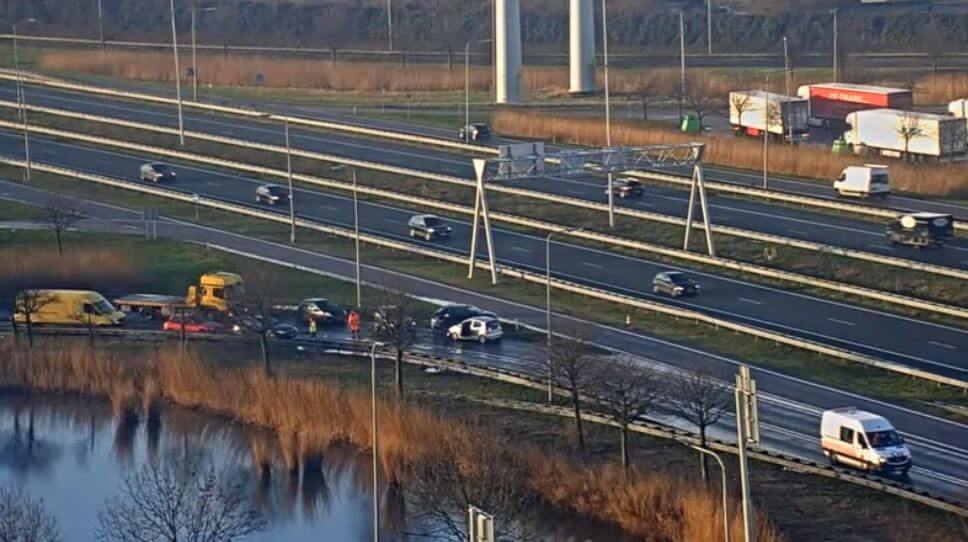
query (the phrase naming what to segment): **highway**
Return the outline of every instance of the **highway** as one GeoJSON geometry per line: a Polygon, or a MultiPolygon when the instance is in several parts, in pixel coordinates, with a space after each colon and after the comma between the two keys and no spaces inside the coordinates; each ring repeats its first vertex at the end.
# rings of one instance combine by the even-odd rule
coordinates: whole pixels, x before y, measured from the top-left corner
{"type": "MultiPolygon", "coordinates": [[[[968,331],[906,317],[705,273],[689,273],[702,284],[703,292],[699,297],[675,300],[651,293],[651,279],[657,272],[676,268],[665,264],[569,244],[556,244],[552,256],[554,276],[624,294],[703,312],[708,314],[781,332],[957,378],[968,377],[968,331]]],[[[140,165],[153,157],[131,155],[34,138],[31,150],[33,160],[111,177],[135,180],[140,165]]],[[[196,193],[213,198],[253,206],[255,188],[263,181],[196,167],[175,166],[179,178],[168,187],[190,194],[196,193]]],[[[544,272],[544,238],[497,228],[495,242],[500,263],[540,272],[544,272]]],[[[297,188],[296,213],[302,218],[346,227],[352,224],[352,205],[347,197],[297,188]]],[[[407,220],[418,211],[363,201],[360,205],[360,225],[365,232],[393,239],[409,239],[407,220]]],[[[459,254],[468,254],[470,225],[461,221],[450,221],[455,229],[452,238],[434,245],[459,254]]],[[[0,154],[22,158],[22,140],[18,134],[3,133],[0,137],[0,154]]],[[[289,210],[276,208],[276,213],[285,214],[289,210]]]]}
{"type": "MultiPolygon", "coordinates": [[[[923,251],[908,247],[895,247],[886,243],[882,224],[789,207],[780,207],[764,202],[713,195],[709,198],[714,223],[791,238],[961,269],[968,269],[968,238],[956,238],[940,250],[923,251]]],[[[472,179],[474,175],[470,157],[455,152],[404,145],[389,141],[367,139],[292,127],[292,144],[296,148],[434,173],[472,179]]],[[[27,89],[30,104],[64,109],[169,127],[177,127],[177,117],[171,108],[146,104],[135,105],[102,97],[31,87],[27,89]]],[[[185,113],[187,129],[275,145],[283,144],[281,127],[249,119],[225,117],[189,111],[185,113]]],[[[606,199],[603,178],[587,176],[575,178],[545,178],[515,181],[514,185],[538,191],[604,203],[606,199]]],[[[681,189],[645,184],[646,194],[641,200],[617,201],[619,206],[684,218],[689,194],[681,189]]],[[[753,184],[753,174],[724,171],[720,168],[707,167],[707,179],[736,182],[746,179],[753,184]]],[[[0,85],[0,98],[14,101],[13,88],[7,81],[0,85]]],[[[788,181],[804,185],[812,190],[829,192],[826,187],[800,181],[788,181]]],[[[916,208],[905,199],[889,202],[908,208],[916,208]]]]}
{"type": "MultiPolygon", "coordinates": [[[[823,459],[817,449],[819,414],[826,408],[852,405],[885,415],[897,426],[910,445],[916,466],[911,472],[909,482],[914,486],[964,502],[968,501],[968,426],[852,393],[786,376],[772,371],[753,368],[760,392],[760,413],[764,447],[816,460],[823,459]]],[[[289,265],[298,265],[346,277],[353,276],[353,262],[289,246],[177,221],[161,220],[158,229],[159,236],[182,241],[207,243],[233,251],[247,253],[289,265]]],[[[731,381],[739,361],[676,344],[636,332],[590,323],[596,344],[614,352],[634,356],[644,362],[685,369],[707,371],[726,381],[731,381]]],[[[544,327],[544,309],[501,299],[385,269],[364,265],[362,276],[364,281],[377,284],[392,284],[422,298],[475,304],[498,313],[505,318],[538,328],[544,327]]],[[[141,212],[75,198],[78,209],[88,216],[111,221],[82,225],[101,232],[140,234],[141,212]],[[129,222],[121,227],[117,220],[129,222]]],[[[493,356],[488,346],[466,345],[451,351],[451,355],[520,371],[530,368],[540,375],[547,369],[540,361],[524,361],[508,355],[493,356]]],[[[50,194],[21,184],[0,181],[0,197],[44,206],[50,194]]],[[[726,420],[713,434],[734,441],[731,420],[726,420]]],[[[556,327],[575,322],[574,318],[557,316],[555,322],[556,327]]]]}

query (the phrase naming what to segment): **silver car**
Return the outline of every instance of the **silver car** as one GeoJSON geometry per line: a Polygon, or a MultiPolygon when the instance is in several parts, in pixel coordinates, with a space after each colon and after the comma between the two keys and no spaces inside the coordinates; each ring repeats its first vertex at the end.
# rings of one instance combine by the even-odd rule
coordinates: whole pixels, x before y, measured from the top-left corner
{"type": "Polygon", "coordinates": [[[277,185],[267,184],[258,187],[256,190],[256,202],[268,205],[275,205],[289,202],[289,192],[287,188],[277,185]]]}
{"type": "Polygon", "coordinates": [[[159,163],[148,163],[142,165],[140,168],[140,178],[142,181],[151,182],[174,181],[176,177],[176,173],[170,169],[167,165],[159,163]]]}

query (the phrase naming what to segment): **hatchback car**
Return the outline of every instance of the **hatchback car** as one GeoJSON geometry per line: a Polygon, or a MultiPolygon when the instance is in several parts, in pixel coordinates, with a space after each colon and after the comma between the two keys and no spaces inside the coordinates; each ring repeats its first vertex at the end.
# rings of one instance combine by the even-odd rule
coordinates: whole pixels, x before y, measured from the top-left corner
{"type": "Polygon", "coordinates": [[[295,325],[284,323],[276,323],[268,330],[267,337],[283,340],[291,340],[296,338],[300,330],[295,325]]]}
{"type": "Polygon", "coordinates": [[[430,321],[431,329],[435,331],[447,331],[452,326],[472,317],[484,316],[497,317],[493,312],[483,310],[473,305],[447,305],[437,310],[432,316],[430,321]]]}
{"type": "Polygon", "coordinates": [[[644,189],[642,185],[639,181],[627,178],[621,178],[613,181],[612,186],[613,193],[620,198],[625,199],[631,198],[636,199],[641,198],[644,194],[644,189]]]}
{"type": "Polygon", "coordinates": [[[148,182],[164,182],[162,181],[173,182],[176,178],[176,173],[170,169],[167,165],[159,163],[150,163],[140,166],[140,180],[148,182]]]}
{"type": "Polygon", "coordinates": [[[462,127],[459,131],[459,139],[466,141],[481,141],[490,139],[491,133],[490,129],[486,124],[475,123],[462,127]]]}
{"type": "Polygon", "coordinates": [[[173,315],[163,323],[162,328],[165,331],[174,331],[181,332],[183,327],[185,333],[190,333],[194,334],[201,333],[220,333],[226,331],[226,326],[220,323],[212,321],[208,321],[190,316],[173,315]]]}
{"type": "Polygon", "coordinates": [[[308,322],[314,319],[318,325],[341,325],[346,323],[348,312],[345,308],[338,305],[324,298],[309,298],[300,302],[296,309],[296,315],[301,321],[308,322]]]}
{"type": "Polygon", "coordinates": [[[414,238],[421,238],[428,242],[437,239],[446,238],[450,236],[452,232],[452,227],[446,224],[438,217],[434,215],[424,214],[426,215],[416,215],[411,218],[408,224],[410,229],[410,236],[414,238]]]}
{"type": "Polygon", "coordinates": [[[700,286],[681,272],[669,271],[671,272],[661,272],[656,275],[653,280],[653,291],[657,294],[664,293],[673,297],[680,297],[690,295],[697,295],[700,290],[700,286]]]}
{"type": "Polygon", "coordinates": [[[289,202],[289,192],[287,188],[276,185],[267,184],[258,187],[256,190],[256,194],[255,198],[257,203],[263,203],[269,205],[275,205],[289,202]]]}
{"type": "Polygon", "coordinates": [[[448,337],[455,341],[473,341],[483,343],[500,340],[503,335],[503,331],[500,322],[497,318],[490,316],[479,316],[464,320],[463,322],[451,326],[448,330],[448,337]]]}

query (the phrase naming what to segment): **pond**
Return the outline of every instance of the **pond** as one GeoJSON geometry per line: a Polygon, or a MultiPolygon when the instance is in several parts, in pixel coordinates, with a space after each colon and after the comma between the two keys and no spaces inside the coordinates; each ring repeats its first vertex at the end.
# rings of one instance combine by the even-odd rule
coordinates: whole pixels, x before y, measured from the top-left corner
{"type": "MultiPolygon", "coordinates": [[[[161,463],[193,461],[212,467],[224,477],[240,483],[250,504],[258,508],[269,521],[267,530],[244,539],[251,541],[359,541],[372,539],[372,506],[369,455],[348,447],[334,447],[326,452],[318,468],[291,472],[283,465],[276,440],[268,433],[213,416],[169,406],[163,408],[160,423],[130,423],[116,420],[107,402],[50,396],[32,397],[8,393],[0,395],[0,484],[21,487],[31,496],[43,499],[48,512],[56,518],[64,541],[94,541],[98,510],[121,489],[125,474],[138,471],[151,461],[161,463]],[[258,465],[272,465],[272,469],[259,469],[258,465]]],[[[626,540],[621,533],[590,521],[577,521],[542,509],[533,527],[539,540],[626,540]]],[[[425,532],[433,529],[406,516],[404,498],[384,489],[381,517],[382,540],[408,540],[399,532],[425,532]]],[[[438,536],[419,540],[447,540],[438,536]]]]}

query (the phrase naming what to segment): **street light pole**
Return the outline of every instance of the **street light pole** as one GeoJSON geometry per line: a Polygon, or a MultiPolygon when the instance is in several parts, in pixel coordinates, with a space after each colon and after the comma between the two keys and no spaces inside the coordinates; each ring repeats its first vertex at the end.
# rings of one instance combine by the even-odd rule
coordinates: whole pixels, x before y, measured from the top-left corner
{"type": "Polygon", "coordinates": [[[105,41],[103,23],[103,19],[102,0],[97,0],[97,11],[99,27],[99,40],[103,48],[105,41]]]}
{"type": "MultiPolygon", "coordinates": [[[[606,147],[610,149],[612,145],[611,136],[610,90],[609,79],[609,62],[606,0],[601,0],[602,13],[603,41],[603,67],[606,127],[606,147]]],[[[609,227],[614,228],[615,224],[613,182],[613,174],[610,170],[607,174],[607,185],[608,215],[609,227]]]]}
{"type": "Polygon", "coordinates": [[[691,447],[701,453],[712,456],[718,463],[721,469],[722,483],[722,499],[724,530],[724,542],[731,542],[727,492],[727,481],[724,463],[719,455],[711,450],[693,444],[691,447]]]}
{"type": "Polygon", "coordinates": [[[371,415],[372,429],[372,472],[373,494],[373,538],[374,542],[379,542],[379,502],[378,479],[378,461],[379,449],[377,394],[376,377],[376,349],[385,346],[382,342],[374,342],[371,347],[371,400],[372,410],[371,415]]]}
{"type": "Polygon", "coordinates": [[[290,234],[290,243],[294,245],[296,236],[296,226],[295,207],[294,200],[295,196],[293,186],[292,156],[291,152],[290,129],[288,120],[284,118],[284,125],[287,165],[287,175],[289,194],[290,220],[291,229],[290,234]]]}
{"type": "Polygon", "coordinates": [[[354,166],[352,170],[353,200],[354,212],[355,261],[356,287],[356,304],[358,309],[362,309],[361,271],[360,248],[360,234],[358,212],[358,185],[357,170],[354,166]]]}
{"type": "MultiPolygon", "coordinates": [[[[770,132],[769,130],[771,97],[770,84],[770,80],[773,75],[780,72],[786,72],[786,70],[775,70],[767,73],[765,78],[766,102],[764,106],[764,124],[763,137],[764,141],[763,152],[763,165],[762,182],[764,190],[768,188],[768,183],[769,147],[768,145],[770,132]]],[[[779,116],[782,123],[782,105],[777,102],[781,109],[779,116]]]]}
{"type": "Polygon", "coordinates": [[[711,56],[712,54],[712,0],[707,0],[707,54],[711,56]]]}
{"type": "Polygon", "coordinates": [[[470,141],[470,132],[468,128],[470,124],[470,116],[469,109],[470,105],[469,92],[469,51],[470,45],[478,43],[487,43],[492,41],[492,39],[482,39],[484,40],[470,41],[465,44],[465,125],[464,123],[465,131],[464,138],[466,143],[470,141]]]}
{"type": "Polygon", "coordinates": [[[392,0],[387,0],[387,13],[388,35],[388,51],[393,52],[393,42],[392,19],[392,0]]]}
{"type": "MultiPolygon", "coordinates": [[[[198,102],[198,78],[197,55],[197,44],[196,39],[197,35],[196,26],[196,21],[197,17],[196,12],[196,7],[193,2],[191,9],[192,58],[192,71],[193,93],[193,101],[198,102]]],[[[199,10],[202,13],[217,11],[217,7],[206,7],[199,10]]]]}
{"type": "Polygon", "coordinates": [[[179,61],[177,36],[174,0],[170,0],[170,9],[172,37],[176,90],[178,115],[179,133],[180,145],[184,146],[185,142],[184,125],[183,109],[181,87],[181,75],[179,61]]]}
{"type": "Polygon", "coordinates": [[[833,16],[833,49],[832,53],[833,57],[832,59],[833,69],[833,82],[838,82],[839,66],[839,46],[838,11],[836,8],[832,10],[833,16]]]}
{"type": "Polygon", "coordinates": [[[681,8],[678,13],[679,15],[679,30],[680,52],[680,84],[681,82],[679,101],[679,108],[680,122],[683,109],[683,103],[686,93],[686,60],[685,51],[684,28],[684,14],[681,8]]]}
{"type": "Polygon", "coordinates": [[[791,85],[792,73],[790,67],[788,40],[787,36],[783,36],[784,65],[785,73],[785,94],[788,96],[792,96],[791,89],[791,85]]]}
{"type": "Polygon", "coordinates": [[[26,106],[25,92],[23,74],[19,64],[17,25],[24,23],[33,23],[37,21],[32,18],[28,18],[11,25],[12,31],[14,66],[17,77],[16,81],[18,104],[21,118],[24,137],[25,171],[24,183],[29,183],[31,179],[31,166],[28,117],[26,106]]]}
{"type": "Polygon", "coordinates": [[[552,347],[552,334],[551,289],[551,242],[552,236],[558,233],[566,233],[579,231],[583,228],[567,228],[550,232],[546,237],[546,331],[547,329],[546,341],[548,372],[548,403],[551,404],[554,400],[554,369],[552,347]]]}

